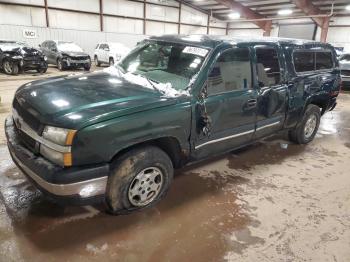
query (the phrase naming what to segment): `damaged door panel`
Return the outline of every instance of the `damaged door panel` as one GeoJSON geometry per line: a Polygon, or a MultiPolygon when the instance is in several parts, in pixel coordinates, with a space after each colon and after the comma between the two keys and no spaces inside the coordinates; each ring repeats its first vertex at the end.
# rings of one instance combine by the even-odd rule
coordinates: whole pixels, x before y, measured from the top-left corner
{"type": "Polygon", "coordinates": [[[250,51],[248,47],[234,47],[223,51],[219,56],[210,71],[204,89],[203,102],[198,103],[197,108],[197,131],[195,145],[196,157],[203,157],[213,153],[227,150],[240,144],[244,144],[248,142],[252,139],[255,130],[255,124],[257,93],[252,84],[252,70],[250,56],[250,51]]]}
{"type": "Polygon", "coordinates": [[[278,45],[257,45],[255,47],[257,78],[259,88],[256,130],[255,137],[261,137],[280,129],[284,121],[286,112],[287,100],[287,85],[285,81],[284,72],[285,71],[280,54],[278,45]]]}
{"type": "MultiPolygon", "coordinates": [[[[111,214],[123,214],[153,206],[166,194],[173,179],[174,169],[192,162],[227,152],[247,145],[280,131],[288,131],[290,140],[299,144],[306,144],[312,141],[316,135],[322,114],[334,109],[340,88],[340,72],[334,48],[330,44],[288,39],[241,39],[213,36],[187,35],[165,35],[144,40],[120,62],[104,70],[80,76],[62,76],[28,83],[18,88],[13,101],[13,114],[6,119],[5,128],[9,150],[15,163],[41,191],[57,201],[70,204],[88,204],[103,200],[111,214]]],[[[63,42],[64,47],[72,43],[63,42]]]]}

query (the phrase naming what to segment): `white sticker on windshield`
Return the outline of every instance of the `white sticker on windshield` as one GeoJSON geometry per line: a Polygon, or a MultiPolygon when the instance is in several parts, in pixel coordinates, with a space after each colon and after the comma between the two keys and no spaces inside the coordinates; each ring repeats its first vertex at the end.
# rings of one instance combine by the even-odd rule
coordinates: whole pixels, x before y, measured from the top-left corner
{"type": "Polygon", "coordinates": [[[183,53],[188,53],[204,57],[208,52],[208,50],[206,49],[201,48],[197,47],[190,46],[186,46],[183,51],[183,53]]]}

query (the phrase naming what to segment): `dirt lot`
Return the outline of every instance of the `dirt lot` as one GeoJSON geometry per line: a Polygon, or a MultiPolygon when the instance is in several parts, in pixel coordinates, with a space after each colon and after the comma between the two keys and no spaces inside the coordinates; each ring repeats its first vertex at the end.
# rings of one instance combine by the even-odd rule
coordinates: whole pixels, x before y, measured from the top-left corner
{"type": "MultiPolygon", "coordinates": [[[[3,123],[0,127],[0,261],[278,261],[350,261],[350,94],[341,94],[336,110],[322,117],[321,127],[315,140],[307,146],[291,144],[280,136],[261,142],[239,151],[177,171],[171,190],[165,199],[154,208],[126,216],[113,217],[103,213],[103,206],[65,207],[58,206],[48,201],[28,183],[10,159],[5,143],[3,123]]],[[[22,84],[40,77],[46,77],[59,74],[55,68],[50,68],[46,75],[28,74],[13,77],[0,74],[0,118],[1,124],[10,112],[10,105],[15,90],[22,84]]]]}

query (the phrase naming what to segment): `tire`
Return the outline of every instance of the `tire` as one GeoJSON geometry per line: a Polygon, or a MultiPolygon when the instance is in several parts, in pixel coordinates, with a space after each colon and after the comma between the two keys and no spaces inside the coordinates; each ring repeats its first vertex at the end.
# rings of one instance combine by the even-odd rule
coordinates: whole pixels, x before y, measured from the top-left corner
{"type": "Polygon", "coordinates": [[[109,66],[113,66],[114,64],[114,60],[111,56],[111,58],[109,58],[109,66]]]}
{"type": "Polygon", "coordinates": [[[300,123],[297,124],[296,128],[292,130],[289,132],[289,136],[290,140],[298,144],[306,144],[312,141],[314,138],[318,130],[321,116],[320,109],[318,106],[311,104],[307,106],[307,107],[300,123]]]}
{"type": "Polygon", "coordinates": [[[97,67],[98,65],[98,67],[102,65],[101,64],[99,61],[97,56],[94,57],[95,66],[97,67]]]}
{"type": "Polygon", "coordinates": [[[88,64],[84,64],[83,68],[84,68],[85,71],[89,71],[91,67],[91,65],[89,62],[88,64]]]}
{"type": "Polygon", "coordinates": [[[108,212],[115,215],[123,214],[127,214],[131,212],[154,206],[157,203],[166,195],[173,178],[173,165],[168,155],[163,151],[157,147],[153,146],[147,146],[133,149],[121,156],[112,167],[108,180],[106,192],[106,203],[108,212]]]}
{"type": "Polygon", "coordinates": [[[61,71],[65,70],[65,67],[63,62],[61,58],[57,59],[57,68],[61,71]]]}
{"type": "Polygon", "coordinates": [[[42,67],[44,68],[39,68],[38,67],[37,72],[42,74],[46,73],[47,69],[47,67],[42,67]]]}
{"type": "Polygon", "coordinates": [[[6,59],[6,60],[3,61],[2,67],[5,73],[9,75],[17,75],[19,71],[19,67],[18,64],[13,62],[6,59]]]}

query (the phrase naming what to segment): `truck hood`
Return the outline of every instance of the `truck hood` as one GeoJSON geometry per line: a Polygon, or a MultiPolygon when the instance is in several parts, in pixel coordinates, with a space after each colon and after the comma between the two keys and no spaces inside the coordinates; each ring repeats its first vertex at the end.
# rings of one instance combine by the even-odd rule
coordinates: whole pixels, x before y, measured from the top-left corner
{"type": "Polygon", "coordinates": [[[161,107],[176,103],[176,98],[163,96],[160,92],[154,90],[128,81],[124,78],[117,76],[107,72],[100,71],[98,72],[69,76],[50,78],[29,83],[19,88],[15,96],[20,105],[30,112],[44,124],[67,128],[78,129],[96,123],[117,117],[155,108],[161,107]]]}

